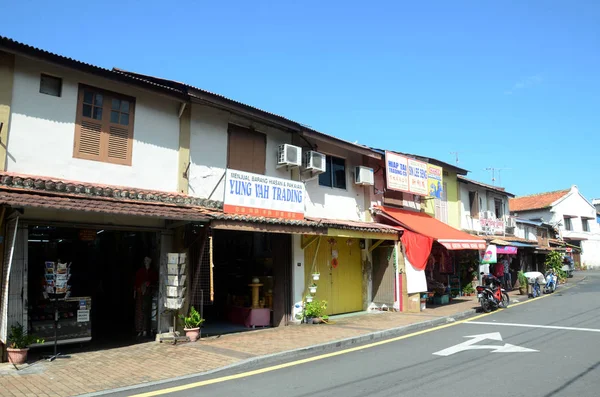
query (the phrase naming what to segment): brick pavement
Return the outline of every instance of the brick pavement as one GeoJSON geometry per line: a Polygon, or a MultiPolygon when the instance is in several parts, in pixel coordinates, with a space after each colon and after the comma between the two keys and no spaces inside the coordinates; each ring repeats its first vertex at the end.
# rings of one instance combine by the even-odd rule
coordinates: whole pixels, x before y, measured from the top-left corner
{"type": "MultiPolygon", "coordinates": [[[[19,372],[7,364],[0,364],[0,397],[33,396],[45,396],[50,397],[69,396],[100,391],[213,370],[251,358],[353,337],[357,337],[371,333],[453,315],[477,308],[476,297],[464,297],[448,305],[430,308],[422,312],[413,314],[385,312],[369,313],[335,319],[328,325],[302,325],[260,330],[203,339],[199,342],[174,345],[151,342],[109,349],[72,354],[70,359],[56,360],[51,363],[42,361],[23,366],[19,372]]],[[[516,299],[519,291],[511,292],[511,299],[516,299]]]]}

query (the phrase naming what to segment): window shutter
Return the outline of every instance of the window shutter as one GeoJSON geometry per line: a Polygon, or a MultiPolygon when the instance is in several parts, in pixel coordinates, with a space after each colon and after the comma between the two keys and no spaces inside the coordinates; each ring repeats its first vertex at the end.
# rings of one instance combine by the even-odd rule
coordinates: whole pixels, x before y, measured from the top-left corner
{"type": "Polygon", "coordinates": [[[95,88],[80,85],[78,98],[73,157],[89,160],[93,160],[124,165],[131,165],[132,157],[134,106],[134,99],[95,88]],[[117,113],[111,106],[116,100],[119,104],[124,101],[127,106],[121,109],[117,105],[117,113]],[[90,99],[93,95],[93,105],[90,105],[90,99]],[[111,120],[111,116],[117,116],[116,120],[111,120]],[[103,102],[96,102],[98,97],[103,102]],[[123,124],[119,124],[120,119],[123,124]]]}
{"type": "Polygon", "coordinates": [[[475,193],[474,206],[473,211],[474,213],[473,218],[475,219],[479,219],[480,207],[480,200],[479,193],[477,190],[475,193]]]}
{"type": "Polygon", "coordinates": [[[263,133],[256,132],[246,128],[230,124],[228,128],[228,168],[258,174],[265,174],[266,154],[266,137],[263,133]]]}

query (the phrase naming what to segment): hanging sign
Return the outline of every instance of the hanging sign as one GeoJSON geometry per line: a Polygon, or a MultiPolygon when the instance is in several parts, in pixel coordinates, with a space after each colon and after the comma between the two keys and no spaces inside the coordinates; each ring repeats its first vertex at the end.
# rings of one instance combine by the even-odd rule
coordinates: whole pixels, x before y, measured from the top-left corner
{"type": "Polygon", "coordinates": [[[497,263],[497,249],[496,245],[488,245],[488,246],[484,252],[481,261],[482,264],[493,264],[497,263]]]}
{"type": "Polygon", "coordinates": [[[406,157],[390,152],[386,152],[385,158],[386,164],[386,188],[392,190],[409,192],[408,167],[408,160],[406,157]]]}
{"type": "Polygon", "coordinates": [[[224,203],[224,212],[259,217],[282,218],[300,220],[304,219],[305,189],[302,182],[227,169],[226,173],[224,203]]]}
{"type": "Polygon", "coordinates": [[[429,196],[441,199],[443,191],[443,171],[442,167],[437,166],[429,164],[427,166],[427,182],[429,193],[428,191],[429,196]]]}
{"type": "Polygon", "coordinates": [[[81,229],[80,231],[79,229],[79,239],[82,241],[94,241],[96,238],[97,234],[96,230],[85,229],[81,229]]]}
{"type": "Polygon", "coordinates": [[[77,322],[89,322],[90,320],[90,311],[88,310],[78,310],[77,313],[77,322]]]}

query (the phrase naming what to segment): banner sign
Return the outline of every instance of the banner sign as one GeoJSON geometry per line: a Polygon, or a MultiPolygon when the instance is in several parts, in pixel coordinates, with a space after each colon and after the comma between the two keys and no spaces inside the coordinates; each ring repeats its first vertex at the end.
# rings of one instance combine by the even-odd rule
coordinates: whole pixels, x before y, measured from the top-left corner
{"type": "Polygon", "coordinates": [[[505,229],[505,223],[503,220],[493,219],[486,219],[482,217],[485,216],[485,213],[480,213],[480,217],[479,221],[481,226],[482,231],[486,232],[488,234],[504,233],[505,229]]]}
{"type": "Polygon", "coordinates": [[[390,152],[386,152],[386,175],[387,179],[386,183],[387,189],[400,191],[409,192],[408,167],[408,160],[406,157],[390,152]]]}
{"type": "Polygon", "coordinates": [[[441,199],[443,190],[443,172],[442,167],[437,166],[428,164],[427,171],[427,182],[429,190],[429,196],[441,199]]]}
{"type": "Polygon", "coordinates": [[[481,261],[482,264],[493,264],[497,263],[497,249],[496,245],[488,245],[482,256],[481,261]]]}
{"type": "Polygon", "coordinates": [[[272,177],[240,171],[227,169],[226,172],[224,202],[224,212],[260,217],[283,218],[300,220],[304,219],[305,196],[305,188],[302,182],[272,177]]]}
{"type": "Polygon", "coordinates": [[[517,247],[509,246],[499,246],[501,247],[497,247],[497,254],[516,255],[517,253],[517,247]]]}
{"type": "Polygon", "coordinates": [[[408,159],[409,177],[409,191],[414,194],[425,196],[429,195],[428,194],[428,186],[427,188],[428,180],[428,164],[414,159],[408,159]]]}

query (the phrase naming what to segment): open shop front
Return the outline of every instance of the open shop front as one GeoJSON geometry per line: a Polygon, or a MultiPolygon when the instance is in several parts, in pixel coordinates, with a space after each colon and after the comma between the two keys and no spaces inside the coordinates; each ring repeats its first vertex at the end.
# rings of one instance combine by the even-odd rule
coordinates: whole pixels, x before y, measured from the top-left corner
{"type": "Polygon", "coordinates": [[[193,278],[191,302],[201,313],[205,321],[202,326],[202,336],[210,336],[238,332],[267,327],[286,325],[291,313],[291,256],[292,234],[272,233],[264,231],[249,231],[252,227],[247,225],[221,224],[209,232],[208,245],[203,254],[190,252],[192,256],[199,259],[193,278]]]}
{"type": "Polygon", "coordinates": [[[152,264],[157,262],[159,253],[157,233],[134,230],[115,230],[94,228],[61,227],[41,224],[25,224],[22,236],[28,236],[23,242],[26,247],[26,285],[28,327],[31,332],[48,343],[54,341],[54,312],[57,307],[59,315],[57,339],[60,343],[88,342],[92,340],[96,343],[130,341],[136,336],[151,336],[157,328],[157,293],[158,271],[152,264]]]}
{"type": "Polygon", "coordinates": [[[452,296],[457,297],[469,292],[468,284],[473,278],[473,271],[477,270],[479,250],[485,249],[485,241],[454,228],[424,213],[420,212],[388,207],[377,207],[377,213],[380,220],[399,225],[406,229],[401,238],[405,262],[407,305],[405,305],[406,311],[417,312],[426,308],[428,300],[430,304],[448,304],[452,296]]]}

